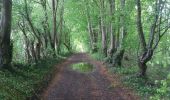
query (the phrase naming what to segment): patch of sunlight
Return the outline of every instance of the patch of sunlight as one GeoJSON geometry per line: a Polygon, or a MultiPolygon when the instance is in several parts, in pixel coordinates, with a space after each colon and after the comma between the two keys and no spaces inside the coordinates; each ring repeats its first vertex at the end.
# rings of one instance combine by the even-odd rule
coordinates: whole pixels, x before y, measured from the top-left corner
{"type": "Polygon", "coordinates": [[[94,69],[93,65],[88,63],[84,63],[82,62],[80,63],[72,64],[71,69],[77,71],[81,73],[89,73],[93,71],[94,69]]]}
{"type": "Polygon", "coordinates": [[[85,52],[85,50],[82,43],[79,42],[78,46],[77,44],[77,49],[81,51],[81,52],[85,52]]]}
{"type": "Polygon", "coordinates": [[[86,49],[83,43],[77,40],[74,41],[75,50],[79,52],[86,52],[86,49]]]}

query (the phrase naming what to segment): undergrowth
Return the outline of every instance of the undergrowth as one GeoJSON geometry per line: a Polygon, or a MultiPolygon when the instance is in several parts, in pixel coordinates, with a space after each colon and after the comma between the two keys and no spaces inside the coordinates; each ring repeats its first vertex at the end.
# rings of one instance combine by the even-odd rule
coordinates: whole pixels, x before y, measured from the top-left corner
{"type": "Polygon", "coordinates": [[[104,57],[105,56],[101,54],[103,53],[93,53],[92,52],[91,57],[97,60],[103,61],[104,59],[103,60],[104,57]]]}
{"type": "MultiPolygon", "coordinates": [[[[109,68],[111,73],[116,73],[120,75],[121,76],[121,80],[125,86],[127,86],[133,89],[141,96],[142,100],[170,100],[170,83],[169,85],[170,79],[170,75],[169,78],[165,78],[163,77],[164,75],[165,77],[163,69],[159,74],[157,74],[150,71],[152,70],[148,70],[148,76],[144,78],[140,78],[137,73],[138,71],[138,67],[137,66],[133,67],[113,67],[109,68]],[[150,75],[151,74],[153,75],[150,75]]],[[[153,72],[153,68],[149,68],[152,69],[153,72]]]]}
{"type": "MultiPolygon", "coordinates": [[[[160,65],[154,65],[148,64],[147,77],[143,78],[140,78],[138,75],[139,69],[135,60],[135,58],[131,59],[127,60],[129,61],[123,61],[123,66],[119,67],[117,66],[115,67],[108,65],[108,68],[111,74],[115,74],[115,73],[121,76],[121,80],[124,85],[128,87],[133,89],[141,98],[143,100],[170,100],[170,68],[168,67],[163,67],[160,65]]],[[[103,56],[98,53],[94,53],[96,54],[92,54],[92,57],[97,60],[103,60],[103,62],[105,58],[103,58],[103,56]]]]}
{"type": "Polygon", "coordinates": [[[52,58],[54,59],[46,59],[39,62],[39,64],[33,65],[32,65],[14,64],[12,68],[13,70],[14,71],[9,71],[5,69],[1,69],[0,72],[0,100],[23,100],[27,99],[31,97],[35,94],[42,84],[42,81],[43,83],[45,77],[54,69],[54,65],[62,60],[56,59],[52,58]]]}

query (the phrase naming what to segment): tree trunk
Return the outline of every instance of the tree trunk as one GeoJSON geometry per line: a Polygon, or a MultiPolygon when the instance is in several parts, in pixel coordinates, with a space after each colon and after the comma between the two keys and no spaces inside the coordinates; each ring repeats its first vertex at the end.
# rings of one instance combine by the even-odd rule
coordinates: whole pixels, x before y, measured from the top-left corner
{"type": "Polygon", "coordinates": [[[113,20],[112,22],[111,20],[110,27],[110,48],[109,48],[107,56],[110,57],[112,57],[114,53],[115,49],[115,28],[114,27],[116,26],[113,26],[114,18],[115,6],[115,0],[109,0],[110,6],[110,19],[113,20]]]}
{"type": "MultiPolygon", "coordinates": [[[[59,25],[60,29],[59,27],[60,32],[59,30],[60,33],[58,37],[63,37],[64,30],[63,32],[64,26],[63,28],[64,24],[64,9],[65,11],[64,6],[64,0],[60,1],[62,2],[61,5],[62,5],[60,11],[60,20],[59,25]]],[[[57,53],[60,54],[61,54],[61,46],[63,41],[62,38],[58,38],[58,43],[57,47],[58,45],[57,49],[57,53]]],[[[56,44],[57,44],[57,43],[56,42],[56,44]]]]}
{"type": "Polygon", "coordinates": [[[36,50],[34,46],[34,41],[32,41],[31,45],[31,49],[32,57],[35,63],[38,63],[37,55],[36,54],[36,50]]]}
{"type": "Polygon", "coordinates": [[[48,16],[47,5],[47,1],[45,0],[41,0],[41,5],[44,11],[45,20],[42,22],[44,31],[45,34],[43,34],[45,47],[47,50],[48,44],[48,42],[51,40],[48,40],[48,35],[51,35],[50,28],[49,30],[48,16]]]}
{"type": "Polygon", "coordinates": [[[142,17],[141,14],[141,1],[139,0],[137,0],[137,27],[140,41],[141,45],[142,43],[142,48],[143,52],[145,52],[147,48],[146,47],[146,42],[144,34],[143,29],[141,18],[142,17]]]}
{"type": "Polygon", "coordinates": [[[140,70],[139,73],[140,78],[141,77],[145,77],[146,75],[147,66],[146,63],[141,62],[143,61],[138,60],[138,65],[140,70]]]}
{"type": "Polygon", "coordinates": [[[104,3],[105,1],[104,0],[100,0],[100,26],[101,24],[100,28],[101,26],[102,41],[102,51],[105,57],[107,57],[107,41],[106,38],[107,40],[106,35],[107,37],[106,32],[105,24],[104,13],[104,6],[105,8],[104,3]]]}
{"type": "Polygon", "coordinates": [[[36,49],[35,47],[36,55],[37,59],[40,60],[41,58],[41,43],[36,43],[36,49]]]}
{"type": "Polygon", "coordinates": [[[97,34],[93,28],[92,18],[90,14],[90,9],[91,11],[89,1],[85,1],[86,5],[85,7],[87,20],[88,26],[88,30],[90,39],[91,51],[93,53],[97,52],[97,44],[96,46],[97,42],[97,36],[98,38],[97,34]]]}
{"type": "Polygon", "coordinates": [[[146,66],[147,62],[149,62],[150,61],[153,55],[153,50],[151,49],[149,49],[146,51],[140,56],[138,60],[138,64],[140,71],[139,75],[142,77],[145,77],[146,76],[147,64],[146,66]]]}
{"type": "Polygon", "coordinates": [[[57,18],[56,20],[57,15],[57,11],[58,1],[60,0],[52,0],[52,5],[53,19],[53,34],[54,38],[53,36],[53,42],[52,46],[53,52],[54,53],[53,56],[56,56],[56,50],[58,43],[57,30],[57,18]]]}
{"type": "Polygon", "coordinates": [[[112,63],[114,67],[121,66],[122,66],[122,61],[125,50],[123,49],[119,50],[117,50],[113,57],[113,59],[112,63]]]}
{"type": "Polygon", "coordinates": [[[121,0],[121,10],[120,21],[121,25],[120,32],[121,32],[120,36],[121,34],[120,39],[120,43],[119,47],[123,49],[124,48],[123,45],[126,34],[126,30],[125,25],[126,24],[125,21],[126,21],[125,18],[125,12],[124,14],[125,6],[125,0],[121,0]]]}
{"type": "Polygon", "coordinates": [[[18,26],[22,32],[24,37],[25,45],[25,53],[27,61],[27,63],[31,63],[31,56],[29,48],[30,44],[29,39],[26,33],[26,27],[24,19],[23,20],[21,24],[19,21],[18,26]]]}
{"type": "Polygon", "coordinates": [[[113,59],[113,66],[122,66],[122,61],[124,54],[125,50],[123,46],[124,40],[125,40],[126,32],[125,21],[126,21],[124,12],[123,12],[125,8],[125,0],[121,0],[121,10],[120,23],[120,27],[118,27],[118,30],[120,30],[118,34],[117,39],[118,44],[116,48],[116,52],[114,53],[113,57],[112,61],[113,59]]]}
{"type": "Polygon", "coordinates": [[[10,39],[11,31],[11,21],[12,5],[12,0],[3,0],[2,15],[1,23],[0,24],[1,24],[0,27],[0,67],[8,67],[10,64],[12,60],[12,50],[13,46],[10,39]]]}
{"type": "Polygon", "coordinates": [[[155,27],[157,21],[156,21],[158,17],[158,16],[156,13],[154,23],[152,25],[150,35],[148,46],[145,40],[145,36],[144,35],[142,23],[141,18],[142,18],[141,13],[142,9],[141,11],[141,1],[139,0],[137,0],[137,27],[140,41],[142,48],[142,53],[138,59],[138,64],[140,71],[139,75],[144,77],[145,76],[146,76],[147,65],[146,65],[148,61],[150,61],[153,55],[153,53],[154,49],[152,48],[154,36],[155,32],[154,34],[156,27],[155,29],[156,25],[155,27]]]}

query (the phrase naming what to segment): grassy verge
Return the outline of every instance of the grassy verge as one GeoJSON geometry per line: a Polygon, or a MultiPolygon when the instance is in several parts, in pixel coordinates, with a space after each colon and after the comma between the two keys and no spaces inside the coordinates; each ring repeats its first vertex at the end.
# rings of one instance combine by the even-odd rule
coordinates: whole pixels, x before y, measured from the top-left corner
{"type": "Polygon", "coordinates": [[[165,72],[163,69],[159,69],[152,67],[148,69],[148,74],[147,78],[142,78],[138,77],[136,73],[138,72],[138,67],[136,66],[134,67],[115,67],[109,68],[110,72],[113,73],[119,74],[121,76],[121,80],[125,86],[129,87],[133,89],[141,96],[142,100],[170,100],[170,86],[169,82],[170,82],[169,78],[166,78],[168,72],[165,72]],[[158,73],[159,70],[159,75],[158,73]],[[165,74],[166,73],[166,76],[165,74]]]}
{"type": "MultiPolygon", "coordinates": [[[[140,96],[141,96],[142,100],[170,100],[170,67],[163,67],[160,65],[148,65],[147,76],[146,78],[142,78],[138,77],[137,73],[138,73],[139,68],[138,68],[136,63],[134,59],[129,59],[129,61],[123,61],[123,66],[121,67],[111,67],[110,64],[108,68],[111,74],[116,74],[120,75],[121,80],[124,85],[132,89],[140,96]]],[[[97,54],[92,54],[92,57],[97,60],[102,60],[104,61],[102,56],[100,54],[96,53],[97,54]]]]}
{"type": "Polygon", "coordinates": [[[14,71],[11,72],[7,70],[3,69],[0,70],[0,100],[24,100],[29,98],[38,93],[42,87],[46,85],[50,78],[46,78],[51,76],[48,74],[51,74],[52,70],[54,70],[54,65],[60,62],[63,59],[46,59],[44,60],[43,60],[38,64],[30,66],[26,65],[17,64],[13,66],[14,71]]]}

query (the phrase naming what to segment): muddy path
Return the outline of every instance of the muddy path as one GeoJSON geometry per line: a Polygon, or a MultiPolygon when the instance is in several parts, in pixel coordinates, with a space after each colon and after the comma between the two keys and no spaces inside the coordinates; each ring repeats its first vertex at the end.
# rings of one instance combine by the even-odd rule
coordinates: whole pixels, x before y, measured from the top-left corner
{"type": "Polygon", "coordinates": [[[59,71],[57,71],[54,78],[50,83],[48,87],[44,92],[42,95],[42,100],[139,100],[139,99],[132,91],[121,85],[117,75],[110,75],[105,67],[101,62],[94,60],[88,56],[89,55],[82,53],[78,53],[80,54],[75,54],[67,59],[63,62],[60,64],[56,65],[56,67],[59,67],[59,71]],[[69,67],[73,64],[77,63],[79,62],[87,62],[93,65],[94,66],[94,70],[92,72],[86,73],[81,73],[73,70],[69,67]]]}

